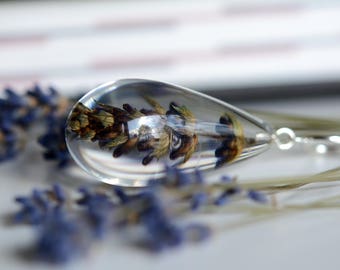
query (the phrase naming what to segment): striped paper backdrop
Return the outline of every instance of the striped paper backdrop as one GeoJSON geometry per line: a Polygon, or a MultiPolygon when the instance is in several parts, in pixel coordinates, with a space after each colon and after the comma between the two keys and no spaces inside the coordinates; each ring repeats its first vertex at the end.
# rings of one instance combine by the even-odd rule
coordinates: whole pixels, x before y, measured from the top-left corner
{"type": "Polygon", "coordinates": [[[340,1],[288,1],[241,1],[197,0],[195,1],[95,1],[17,2],[13,1],[0,3],[0,87],[9,85],[22,89],[36,82],[55,85],[64,93],[68,93],[91,88],[100,83],[126,77],[141,77],[167,81],[200,89],[216,89],[336,81],[340,79],[340,1]]]}

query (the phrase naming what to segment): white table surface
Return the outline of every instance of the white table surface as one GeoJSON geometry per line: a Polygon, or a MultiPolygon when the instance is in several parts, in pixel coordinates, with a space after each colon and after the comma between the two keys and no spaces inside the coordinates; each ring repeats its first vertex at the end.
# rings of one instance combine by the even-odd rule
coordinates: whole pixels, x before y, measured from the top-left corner
{"type": "MultiPolygon", "coordinates": [[[[28,194],[33,187],[44,187],[55,181],[60,181],[61,177],[53,168],[53,164],[46,164],[42,159],[35,144],[32,144],[26,153],[15,162],[0,164],[0,208],[2,221],[0,231],[0,269],[40,269],[53,268],[78,269],[163,269],[286,269],[339,269],[340,265],[339,247],[340,239],[340,209],[328,210],[316,210],[283,215],[228,230],[215,235],[207,242],[197,245],[186,245],[178,249],[158,255],[152,255],[122,243],[116,239],[105,240],[93,248],[89,256],[76,260],[65,266],[53,266],[35,262],[28,262],[19,256],[25,248],[29,247],[34,237],[33,230],[28,226],[11,226],[6,223],[6,217],[19,208],[13,201],[15,195],[28,194]]],[[[258,178],[273,175],[312,173],[340,165],[340,156],[332,155],[319,155],[303,152],[288,152],[280,154],[276,151],[270,151],[262,155],[230,169],[228,173],[237,174],[242,178],[253,177],[258,178]]],[[[295,112],[307,115],[340,117],[339,96],[313,99],[306,99],[252,103],[241,105],[253,108],[287,112],[295,112]]],[[[317,191],[321,193],[340,192],[338,187],[317,191]]],[[[308,199],[311,194],[307,193],[297,199],[308,199]]]]}

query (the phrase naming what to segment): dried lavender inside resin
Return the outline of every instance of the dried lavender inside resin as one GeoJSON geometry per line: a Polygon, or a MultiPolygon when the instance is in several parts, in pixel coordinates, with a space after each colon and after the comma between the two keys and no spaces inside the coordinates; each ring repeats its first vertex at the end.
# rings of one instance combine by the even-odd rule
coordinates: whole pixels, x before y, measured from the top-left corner
{"type": "Polygon", "coordinates": [[[68,119],[67,136],[67,143],[70,151],[75,160],[87,171],[101,180],[113,184],[135,186],[146,186],[150,178],[160,178],[163,174],[164,164],[177,165],[184,170],[190,170],[196,167],[203,169],[211,169],[258,154],[267,148],[271,140],[270,131],[263,122],[232,106],[210,97],[188,89],[153,81],[130,79],[100,86],[87,94],[75,105],[68,119]]]}

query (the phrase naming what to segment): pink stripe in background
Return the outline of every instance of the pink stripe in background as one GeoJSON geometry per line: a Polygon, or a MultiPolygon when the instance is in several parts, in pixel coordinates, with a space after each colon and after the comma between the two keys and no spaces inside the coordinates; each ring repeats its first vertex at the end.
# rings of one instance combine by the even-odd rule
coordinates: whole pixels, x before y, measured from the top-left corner
{"type": "Polygon", "coordinates": [[[42,33],[34,33],[28,34],[24,32],[11,36],[10,34],[4,35],[0,33],[0,45],[20,45],[35,44],[44,42],[55,35],[54,31],[57,31],[59,37],[66,35],[70,32],[75,35],[88,32],[83,30],[89,29],[106,30],[125,30],[132,29],[136,30],[149,29],[149,28],[153,29],[161,27],[169,27],[177,25],[179,23],[193,22],[191,21],[202,22],[217,19],[221,20],[234,19],[238,17],[249,16],[259,16],[285,14],[300,12],[304,10],[304,6],[297,4],[279,4],[275,5],[271,4],[270,5],[238,6],[221,8],[215,12],[186,12],[177,14],[173,13],[163,14],[159,17],[150,17],[136,14],[136,17],[130,18],[122,18],[118,19],[112,18],[101,19],[95,22],[91,25],[84,25],[83,28],[77,28],[72,31],[72,27],[56,29],[42,33]]]}
{"type": "Polygon", "coordinates": [[[7,36],[1,37],[0,35],[0,46],[24,46],[31,45],[33,46],[40,45],[48,40],[48,36],[46,35],[31,35],[27,36],[7,36]]]}

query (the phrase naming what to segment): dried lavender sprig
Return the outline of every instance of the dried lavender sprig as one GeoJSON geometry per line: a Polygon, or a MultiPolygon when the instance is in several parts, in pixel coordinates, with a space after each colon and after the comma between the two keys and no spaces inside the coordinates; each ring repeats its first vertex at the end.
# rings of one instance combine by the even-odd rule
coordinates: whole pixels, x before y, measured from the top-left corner
{"type": "Polygon", "coordinates": [[[164,202],[158,194],[162,194],[158,187],[152,187],[151,189],[137,194],[131,195],[126,194],[121,188],[115,188],[115,193],[119,198],[121,203],[124,207],[124,213],[119,217],[124,220],[125,226],[134,225],[136,224],[142,227],[144,233],[139,240],[139,245],[149,250],[158,252],[165,249],[177,247],[185,242],[192,242],[201,241],[208,238],[210,230],[209,226],[202,224],[190,224],[186,226],[177,224],[178,215],[174,212],[170,214],[169,210],[169,205],[164,202]]]}
{"type": "Polygon", "coordinates": [[[88,239],[92,242],[98,239],[103,239],[107,234],[130,226],[143,228],[143,234],[135,241],[148,250],[157,251],[175,247],[185,242],[193,242],[205,240],[210,234],[210,227],[203,224],[197,224],[181,225],[177,224],[178,215],[169,214],[168,205],[164,203],[158,192],[161,187],[155,186],[145,191],[129,194],[119,187],[110,192],[97,191],[90,188],[81,188],[80,192],[83,196],[79,199],[70,201],[61,186],[55,185],[51,190],[33,190],[31,196],[19,197],[15,200],[23,207],[14,217],[16,223],[28,223],[38,228],[38,238],[35,245],[38,257],[53,262],[63,262],[73,258],[71,251],[73,248],[78,255],[81,251],[76,240],[88,239]],[[68,250],[71,254],[66,254],[64,250],[68,250]],[[66,209],[65,205],[72,205],[66,209]],[[56,246],[52,245],[53,241],[56,246]]]}
{"type": "Polygon", "coordinates": [[[38,120],[46,124],[46,132],[39,139],[40,144],[47,149],[44,155],[46,159],[55,159],[59,161],[59,166],[62,167],[66,165],[69,159],[68,152],[64,143],[64,137],[63,132],[65,119],[69,109],[70,103],[67,99],[60,96],[54,88],[50,87],[45,90],[43,90],[37,85],[27,90],[25,94],[21,95],[17,94],[12,88],[6,88],[4,92],[4,97],[0,99],[0,104],[1,108],[0,115],[0,162],[11,160],[18,156],[22,151],[26,142],[29,138],[28,131],[38,120]],[[58,137],[53,143],[46,143],[51,136],[58,137]]]}
{"type": "Polygon", "coordinates": [[[52,210],[56,208],[60,208],[64,205],[66,196],[64,190],[58,185],[54,185],[51,190],[43,190],[33,189],[31,196],[20,196],[15,198],[15,201],[21,205],[21,209],[14,217],[14,223],[28,223],[34,225],[38,225],[42,223],[47,217],[52,210]]]}
{"type": "Polygon", "coordinates": [[[202,172],[197,170],[194,174],[184,173],[178,168],[165,166],[166,176],[161,184],[170,189],[175,189],[175,193],[174,196],[177,196],[179,200],[183,200],[190,203],[190,207],[193,211],[197,211],[201,207],[207,205],[212,205],[221,206],[238,196],[244,197],[258,203],[264,203],[268,201],[265,194],[259,190],[253,188],[251,189],[244,187],[235,180],[237,179],[222,175],[220,183],[206,184],[202,176],[202,172]]]}
{"type": "Polygon", "coordinates": [[[83,254],[87,249],[89,242],[89,237],[87,233],[87,229],[82,222],[69,216],[69,213],[58,207],[50,211],[42,223],[38,228],[38,237],[37,237],[34,249],[35,249],[37,258],[44,261],[55,263],[65,263],[78,256],[83,254]]]}
{"type": "Polygon", "coordinates": [[[103,193],[93,192],[89,189],[85,187],[81,187],[78,191],[82,194],[82,198],[78,199],[76,203],[86,209],[85,215],[94,236],[100,238],[104,237],[107,232],[113,224],[113,213],[115,206],[112,200],[107,194],[103,193]]]}
{"type": "MultiPolygon", "coordinates": [[[[255,202],[264,203],[269,201],[261,191],[252,189],[249,184],[241,184],[230,177],[224,177],[220,183],[207,184],[200,173],[190,175],[179,172],[177,168],[170,168],[171,172],[161,185],[156,185],[148,189],[131,194],[120,188],[115,188],[114,192],[89,189],[82,189],[82,198],[76,202],[81,205],[80,209],[76,207],[68,208],[65,214],[74,218],[65,220],[80,226],[81,236],[87,235],[92,243],[96,238],[95,230],[105,228],[102,232],[102,239],[109,233],[129,227],[141,227],[142,229],[137,241],[141,246],[150,250],[158,251],[179,246],[182,243],[194,241],[202,241],[206,239],[215,231],[215,227],[204,224],[196,223],[181,226],[182,217],[192,211],[190,206],[194,196],[200,192],[206,193],[209,199],[197,208],[204,213],[208,209],[213,210],[228,211],[235,208],[237,211],[251,214],[258,213],[261,220],[278,212],[274,207],[250,207],[250,205],[237,205],[233,204],[223,207],[214,205],[214,200],[227,194],[228,199],[241,198],[248,198],[255,202]],[[239,192],[231,192],[230,189],[240,188],[239,192]],[[171,203],[164,202],[165,197],[168,201],[170,196],[171,203]]],[[[48,213],[44,217],[49,217],[51,212],[46,209],[64,209],[59,207],[49,207],[51,199],[54,205],[65,204],[66,198],[60,187],[56,186],[50,191],[34,191],[30,197],[22,197],[17,201],[26,207],[29,214],[31,214],[32,203],[29,203],[30,199],[34,199],[34,206],[44,213],[48,213]]],[[[315,182],[317,178],[332,181],[339,176],[339,170],[332,170],[310,177],[308,181],[315,182]]],[[[307,207],[339,207],[338,196],[333,201],[311,204],[307,207]]],[[[58,262],[63,257],[51,247],[51,253],[43,254],[42,258],[58,262]]],[[[68,240],[75,236],[71,233],[62,236],[59,243],[67,243],[64,245],[71,245],[68,240]]],[[[288,205],[284,212],[296,211],[307,208],[296,205],[288,205]]],[[[48,218],[43,218],[39,223],[29,222],[33,225],[38,224],[43,227],[52,224],[45,222],[48,218]]],[[[243,223],[248,224],[251,220],[247,220],[220,228],[230,228],[243,223]]],[[[263,183],[271,185],[272,181],[264,180],[261,186],[265,190],[269,189],[263,183]]],[[[47,228],[43,236],[48,238],[49,231],[54,231],[47,228]]],[[[76,204],[75,199],[71,203],[76,204]]],[[[56,220],[57,228],[59,223],[56,220]]]]}
{"type": "Polygon", "coordinates": [[[23,223],[30,224],[37,230],[37,239],[32,248],[35,256],[41,260],[56,263],[63,263],[84,252],[89,238],[87,228],[82,220],[74,217],[70,209],[66,208],[67,198],[65,191],[60,185],[53,185],[52,189],[44,190],[33,189],[31,196],[20,196],[15,199],[21,206],[21,210],[14,216],[13,221],[16,223],[23,223]]]}

